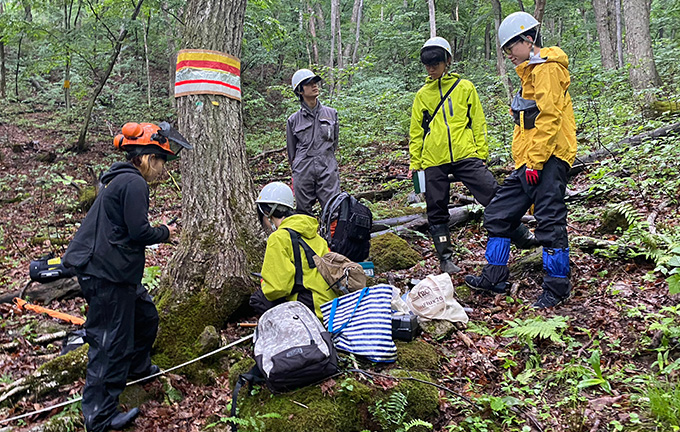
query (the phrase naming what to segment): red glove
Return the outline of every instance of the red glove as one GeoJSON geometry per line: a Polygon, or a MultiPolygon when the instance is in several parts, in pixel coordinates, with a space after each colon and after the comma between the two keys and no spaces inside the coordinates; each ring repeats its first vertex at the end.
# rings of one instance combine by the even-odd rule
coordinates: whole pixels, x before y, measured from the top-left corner
{"type": "Polygon", "coordinates": [[[531,168],[526,168],[525,172],[527,183],[532,186],[537,186],[540,180],[540,175],[539,177],[540,170],[530,169],[531,168]]]}

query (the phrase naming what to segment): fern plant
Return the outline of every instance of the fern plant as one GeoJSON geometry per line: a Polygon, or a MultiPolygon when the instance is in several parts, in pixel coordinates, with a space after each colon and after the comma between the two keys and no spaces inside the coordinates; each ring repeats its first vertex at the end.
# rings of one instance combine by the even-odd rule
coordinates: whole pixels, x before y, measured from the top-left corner
{"type": "Polygon", "coordinates": [[[564,345],[563,334],[563,330],[568,327],[568,317],[556,316],[547,320],[540,316],[522,320],[518,318],[508,322],[509,328],[506,328],[501,335],[504,337],[515,337],[528,345],[533,351],[534,347],[534,343],[536,339],[549,340],[559,345],[564,345]]]}
{"type": "Polygon", "coordinates": [[[369,407],[369,411],[380,425],[383,430],[394,430],[398,427],[403,425],[406,415],[406,407],[408,403],[407,398],[402,392],[395,391],[385,400],[377,400],[374,406],[369,407]]]}

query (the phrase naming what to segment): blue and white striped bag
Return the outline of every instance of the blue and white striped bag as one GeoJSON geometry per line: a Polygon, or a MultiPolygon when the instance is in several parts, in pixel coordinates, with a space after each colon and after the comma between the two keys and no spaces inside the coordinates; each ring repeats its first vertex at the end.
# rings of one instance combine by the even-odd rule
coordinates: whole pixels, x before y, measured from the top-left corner
{"type": "Polygon", "coordinates": [[[376,285],[340,297],[321,305],[324,324],[331,334],[334,343],[337,349],[352,353],[366,358],[374,362],[394,362],[397,358],[396,347],[392,339],[392,324],[391,311],[392,285],[376,285]]]}

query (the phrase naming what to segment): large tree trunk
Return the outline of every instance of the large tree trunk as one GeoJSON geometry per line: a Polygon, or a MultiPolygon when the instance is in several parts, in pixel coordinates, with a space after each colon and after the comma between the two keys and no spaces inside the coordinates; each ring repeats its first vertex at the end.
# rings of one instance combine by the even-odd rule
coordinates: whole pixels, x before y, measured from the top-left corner
{"type": "Polygon", "coordinates": [[[436,26],[435,5],[434,0],[428,0],[429,25],[430,27],[430,38],[435,37],[437,34],[436,30],[436,26]]]}
{"type": "Polygon", "coordinates": [[[602,65],[604,69],[615,69],[617,66],[615,55],[615,43],[613,37],[615,33],[614,29],[613,0],[592,0],[592,3],[596,22],[602,65]]]}
{"type": "MultiPolygon", "coordinates": [[[[97,99],[104,87],[114,67],[122,47],[123,42],[127,35],[128,31],[127,27],[125,25],[120,31],[117,39],[114,44],[113,51],[110,56],[108,66],[99,84],[95,90],[86,109],[84,121],[80,131],[78,140],[76,144],[76,148],[78,152],[82,152],[87,149],[86,136],[91,118],[91,114],[97,99]]],[[[139,13],[144,0],[139,0],[131,16],[130,21],[134,21],[139,13]]]]}
{"type": "MultiPolygon", "coordinates": [[[[179,245],[162,278],[157,300],[160,317],[160,327],[156,345],[158,353],[154,360],[165,366],[187,359],[198,351],[195,342],[206,326],[222,327],[226,321],[254,290],[256,283],[250,272],[260,272],[264,247],[263,234],[259,226],[254,204],[255,198],[253,181],[249,170],[242,127],[242,106],[240,101],[217,95],[189,95],[177,99],[178,128],[195,148],[182,154],[182,233],[179,245]]],[[[186,9],[182,47],[218,51],[240,57],[246,0],[189,0],[186,9]]]]}
{"type": "Polygon", "coordinates": [[[630,64],[629,75],[630,84],[636,92],[643,93],[645,103],[651,103],[656,97],[648,90],[660,86],[660,79],[657,73],[654,61],[650,33],[650,8],[651,0],[624,0],[623,5],[626,30],[626,45],[630,64]]]}
{"type": "Polygon", "coordinates": [[[495,31],[495,40],[497,59],[497,72],[503,83],[507,93],[508,103],[511,101],[514,93],[512,83],[507,73],[504,54],[500,45],[500,41],[498,38],[498,31],[502,18],[502,12],[500,0],[491,0],[494,17],[495,31]]]}

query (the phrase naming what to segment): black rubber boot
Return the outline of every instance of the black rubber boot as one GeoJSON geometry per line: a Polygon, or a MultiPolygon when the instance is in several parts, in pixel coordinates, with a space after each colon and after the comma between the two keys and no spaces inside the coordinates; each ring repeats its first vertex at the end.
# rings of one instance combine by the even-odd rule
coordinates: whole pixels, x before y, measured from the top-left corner
{"type": "Polygon", "coordinates": [[[520,224],[510,235],[511,242],[519,249],[530,249],[535,248],[540,246],[540,243],[526,225],[520,224]]]}
{"type": "Polygon", "coordinates": [[[468,275],[464,278],[465,283],[471,288],[481,293],[493,295],[506,293],[510,286],[508,281],[509,271],[507,266],[503,266],[487,264],[484,268],[480,276],[468,275]]]}
{"type": "Polygon", "coordinates": [[[546,275],[542,284],[543,292],[532,306],[534,308],[539,309],[543,309],[557,306],[568,300],[571,294],[571,284],[568,278],[563,278],[551,277],[546,275]]]}
{"type": "Polygon", "coordinates": [[[140,412],[138,408],[134,408],[124,413],[119,413],[114,416],[110,424],[110,428],[114,430],[121,430],[128,426],[138,416],[140,412]]]}
{"type": "Polygon", "coordinates": [[[434,225],[429,228],[429,231],[433,239],[434,245],[440,261],[440,267],[441,271],[450,274],[461,272],[461,268],[456,265],[452,260],[453,252],[453,248],[451,242],[450,232],[447,224],[441,224],[439,225],[434,225]]]}

